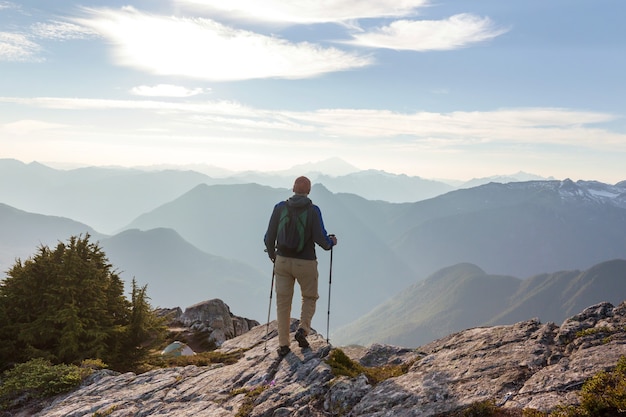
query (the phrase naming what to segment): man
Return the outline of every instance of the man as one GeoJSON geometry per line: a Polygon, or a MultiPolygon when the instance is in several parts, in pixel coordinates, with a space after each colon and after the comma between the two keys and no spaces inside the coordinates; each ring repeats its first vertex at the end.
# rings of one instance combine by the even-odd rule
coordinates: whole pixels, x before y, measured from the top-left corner
{"type": "Polygon", "coordinates": [[[293,189],[294,195],[287,200],[277,203],[274,207],[264,239],[267,252],[274,265],[275,283],[279,344],[278,355],[283,356],[290,352],[290,342],[289,338],[290,318],[295,282],[299,284],[302,297],[302,302],[300,323],[295,335],[295,339],[301,348],[310,347],[306,337],[311,331],[311,322],[315,311],[318,294],[318,265],[315,250],[315,243],[325,250],[329,250],[338,243],[335,235],[328,235],[325,229],[320,209],[308,198],[311,188],[311,180],[301,175],[294,182],[293,189]],[[290,206],[301,213],[306,211],[306,220],[304,224],[304,244],[300,251],[288,250],[277,244],[280,223],[286,206],[290,206]]]}

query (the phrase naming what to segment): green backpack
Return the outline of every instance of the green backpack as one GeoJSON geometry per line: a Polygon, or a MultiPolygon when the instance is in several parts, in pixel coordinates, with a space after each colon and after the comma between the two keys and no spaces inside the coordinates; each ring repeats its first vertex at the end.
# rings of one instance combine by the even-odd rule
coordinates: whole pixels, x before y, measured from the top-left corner
{"type": "Polygon", "coordinates": [[[305,234],[309,210],[311,204],[301,207],[292,207],[285,203],[282,209],[279,220],[277,235],[277,248],[284,256],[295,256],[303,251],[305,244],[305,234]]]}

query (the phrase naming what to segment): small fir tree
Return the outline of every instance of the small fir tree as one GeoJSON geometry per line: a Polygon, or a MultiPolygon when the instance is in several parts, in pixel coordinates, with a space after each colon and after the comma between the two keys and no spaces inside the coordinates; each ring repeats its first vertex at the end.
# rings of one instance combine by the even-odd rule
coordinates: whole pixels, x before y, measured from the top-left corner
{"type": "Polygon", "coordinates": [[[98,358],[111,365],[126,362],[125,355],[130,349],[137,360],[137,350],[150,331],[160,329],[147,301],[146,286],[138,290],[133,280],[133,299],[130,303],[124,296],[124,283],[113,270],[104,253],[98,244],[90,242],[88,233],[84,238],[72,236],[66,244],[60,243],[52,250],[45,246],[40,247],[36,255],[23,262],[18,259],[0,285],[0,356],[10,363],[20,363],[36,357],[46,358],[54,363],[78,363],[87,358],[98,358]]]}

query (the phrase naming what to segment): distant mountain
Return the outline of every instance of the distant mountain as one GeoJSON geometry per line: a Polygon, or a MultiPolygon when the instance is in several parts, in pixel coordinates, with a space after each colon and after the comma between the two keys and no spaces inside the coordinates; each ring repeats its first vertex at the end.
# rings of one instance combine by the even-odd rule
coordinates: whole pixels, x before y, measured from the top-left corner
{"type": "Polygon", "coordinates": [[[224,258],[203,252],[187,242],[177,233],[170,229],[159,228],[146,231],[129,230],[105,239],[100,242],[111,263],[117,268],[120,275],[127,284],[135,277],[139,285],[148,285],[148,293],[152,305],[169,308],[178,307],[185,308],[203,300],[219,298],[226,302],[237,314],[263,321],[267,306],[267,298],[269,291],[269,278],[247,264],[242,262],[224,258]]]}
{"type": "Polygon", "coordinates": [[[197,184],[212,181],[208,176],[192,171],[157,171],[151,172],[122,168],[105,168],[91,167],[68,170],[56,170],[37,163],[25,164],[14,160],[0,159],[0,175],[3,179],[0,183],[0,202],[26,211],[70,218],[87,224],[102,233],[114,233],[137,216],[179,196],[197,184]]]}
{"type": "MultiPolygon", "coordinates": [[[[626,257],[626,181],[613,185],[590,181],[519,181],[505,184],[491,183],[468,189],[455,190],[429,199],[407,203],[395,203],[366,199],[353,193],[333,192],[318,182],[314,186],[310,197],[321,207],[328,232],[337,234],[340,244],[333,250],[332,321],[334,326],[346,325],[412,284],[443,268],[460,263],[472,263],[497,276],[532,277],[549,271],[586,270],[606,260],[626,257]]],[[[162,235],[161,239],[182,239],[204,254],[247,265],[262,280],[267,292],[271,278],[271,264],[263,250],[263,237],[273,205],[289,197],[291,184],[276,188],[257,183],[237,184],[207,184],[214,179],[192,172],[147,172],[128,170],[86,168],[63,172],[35,163],[26,165],[16,161],[0,160],[0,174],[11,181],[0,181],[0,201],[7,196],[42,209],[30,212],[68,212],[65,218],[45,216],[45,226],[39,226],[40,216],[29,213],[17,221],[19,211],[7,206],[0,214],[5,225],[19,224],[17,228],[5,226],[0,234],[1,262],[11,264],[15,257],[32,255],[39,243],[51,244],[87,230],[100,238],[107,238],[92,229],[92,223],[70,221],[79,215],[100,224],[117,225],[115,230],[136,229],[146,232],[155,229],[172,229],[176,235],[162,235]]],[[[325,308],[328,301],[329,253],[318,248],[320,279],[319,309],[325,308]]],[[[124,267],[130,279],[135,275],[140,282],[150,282],[143,272],[138,265],[124,267]]],[[[368,178],[364,182],[375,183],[387,173],[373,172],[347,175],[351,178],[368,178]]],[[[160,256],[150,260],[157,269],[167,270],[176,259],[160,256]]],[[[324,313],[318,313],[314,327],[325,328],[324,313]]],[[[261,297],[253,309],[264,311],[267,295],[261,297]]],[[[299,308],[296,296],[292,315],[297,318],[299,308]]],[[[204,262],[185,262],[203,269],[204,262]]],[[[188,275],[201,279],[201,273],[188,271],[188,275]]],[[[139,252],[145,243],[135,247],[139,252]]],[[[128,257],[135,255],[129,248],[128,257]]]]}
{"type": "Polygon", "coordinates": [[[137,166],[131,167],[134,169],[144,171],[192,171],[200,173],[212,178],[216,179],[230,177],[236,174],[236,172],[218,167],[213,165],[201,164],[186,164],[182,165],[170,164],[152,164],[154,165],[137,166]]]}
{"type": "Polygon", "coordinates": [[[532,174],[521,171],[515,174],[507,175],[498,175],[486,177],[479,178],[475,178],[469,181],[460,184],[455,188],[471,188],[486,184],[493,182],[505,184],[507,183],[514,182],[542,181],[547,180],[556,180],[552,177],[547,178],[532,174]]]}
{"type": "Polygon", "coordinates": [[[332,192],[353,193],[370,200],[381,200],[391,202],[414,202],[434,197],[453,190],[452,186],[442,182],[415,177],[387,173],[383,171],[369,170],[352,173],[347,175],[334,177],[326,175],[317,176],[316,181],[322,184],[332,192]]]}
{"type": "Polygon", "coordinates": [[[297,165],[289,169],[277,172],[284,176],[295,177],[302,175],[322,174],[334,176],[339,176],[346,175],[360,171],[358,168],[339,158],[330,158],[328,159],[316,162],[297,165]]]}
{"type": "Polygon", "coordinates": [[[0,203],[0,279],[15,263],[17,257],[23,260],[35,255],[41,246],[55,247],[58,242],[65,243],[70,237],[89,233],[93,242],[99,242],[114,268],[128,286],[134,277],[140,285],[148,285],[148,294],[154,306],[184,308],[206,299],[220,298],[226,301],[237,311],[261,321],[266,311],[270,277],[246,263],[205,253],[182,239],[175,231],[161,228],[147,231],[129,230],[114,236],[101,235],[86,225],[65,218],[25,212],[0,203]]]}
{"type": "Polygon", "coordinates": [[[626,299],[626,260],[613,260],[598,264],[585,271],[565,271],[535,276],[524,280],[508,276],[486,274],[483,270],[472,264],[460,264],[442,269],[424,280],[413,285],[354,322],[338,329],[331,336],[337,344],[353,343],[367,345],[375,342],[417,347],[452,333],[474,327],[508,324],[537,317],[543,322],[561,323],[582,305],[591,305],[606,301],[617,304],[626,299]]]}
{"type": "Polygon", "coordinates": [[[296,166],[290,169],[265,173],[251,171],[234,173],[207,166],[187,166],[196,170],[180,168],[171,170],[169,166],[152,166],[139,168],[105,167],[86,167],[63,170],[51,168],[36,162],[27,164],[11,159],[0,159],[0,177],[7,180],[0,182],[0,202],[25,211],[65,217],[87,224],[102,233],[111,234],[116,233],[138,216],[175,199],[200,184],[214,185],[219,184],[228,185],[253,183],[290,190],[296,176],[307,175],[315,183],[328,183],[326,187],[336,192],[347,192],[361,195],[369,199],[397,202],[416,201],[449,191],[452,186],[419,178],[388,174],[381,171],[365,171],[359,174],[357,168],[338,158],[328,160],[296,166]],[[214,178],[205,174],[212,173],[214,178]]]}
{"type": "Polygon", "coordinates": [[[455,187],[443,182],[425,179],[413,176],[391,174],[383,171],[371,170],[353,172],[343,175],[331,175],[324,172],[308,172],[295,170],[293,174],[248,172],[240,173],[227,178],[221,178],[221,184],[255,183],[274,187],[291,189],[294,179],[300,175],[307,175],[313,183],[320,184],[331,191],[337,193],[346,193],[355,194],[367,199],[401,203],[418,201],[437,196],[455,189],[455,187]]]}
{"type": "MultiPolygon", "coordinates": [[[[346,323],[369,311],[371,306],[383,301],[414,280],[413,273],[406,263],[392,252],[380,234],[384,232],[388,208],[397,209],[387,203],[370,202],[354,195],[338,195],[331,193],[321,185],[314,185],[310,198],[321,207],[327,232],[338,235],[339,245],[334,249],[333,270],[333,287],[339,296],[333,305],[335,324],[346,323]]],[[[236,185],[199,185],[179,198],[137,218],[127,227],[143,230],[165,227],[175,230],[186,240],[205,252],[248,263],[255,268],[266,273],[268,282],[271,275],[271,265],[264,250],[263,239],[274,204],[292,195],[290,190],[273,188],[256,184],[236,185]]],[[[317,248],[320,276],[320,295],[319,308],[327,304],[327,283],[330,273],[329,253],[317,248]]],[[[298,315],[299,305],[297,296],[294,302],[294,317],[298,315]]],[[[316,317],[318,327],[324,322],[322,315],[316,317]]]]}
{"type": "Polygon", "coordinates": [[[492,183],[474,188],[454,191],[434,198],[412,204],[394,219],[388,228],[391,245],[395,252],[408,261],[418,275],[425,276],[451,264],[470,262],[496,274],[529,276],[548,271],[567,269],[585,269],[604,260],[626,257],[626,189],[624,185],[609,185],[591,181],[566,181],[537,181],[503,184],[492,183]]]}
{"type": "Polygon", "coordinates": [[[48,216],[26,212],[7,205],[0,203],[0,278],[15,263],[16,257],[24,260],[37,252],[37,248],[43,245],[54,247],[60,241],[66,241],[70,236],[89,233],[96,239],[101,236],[89,226],[69,219],[56,216],[48,216]]]}
{"type": "Polygon", "coordinates": [[[587,305],[602,301],[616,302],[626,299],[626,260],[617,259],[600,263],[584,271],[562,271],[550,274],[542,274],[525,279],[521,283],[516,293],[511,296],[509,308],[485,323],[511,323],[517,321],[521,316],[526,318],[538,316],[545,321],[553,321],[559,323],[574,312],[579,311],[581,305],[587,305]]]}

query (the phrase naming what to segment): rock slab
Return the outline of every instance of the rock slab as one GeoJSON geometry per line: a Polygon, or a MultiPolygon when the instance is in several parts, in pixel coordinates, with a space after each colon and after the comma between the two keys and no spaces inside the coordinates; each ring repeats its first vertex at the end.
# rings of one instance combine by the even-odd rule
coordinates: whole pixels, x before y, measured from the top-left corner
{"type": "MultiPolygon", "coordinates": [[[[626,352],[626,303],[615,307],[607,302],[590,307],[559,325],[531,320],[511,325],[468,329],[415,349],[378,345],[367,348],[345,347],[344,352],[365,366],[382,366],[390,364],[412,364],[406,374],[372,385],[363,374],[354,378],[335,377],[325,360],[332,347],[318,334],[309,335],[311,349],[301,350],[295,341],[291,344],[292,352],[282,358],[277,357],[276,323],[257,326],[242,335],[223,342],[219,350],[225,353],[241,350],[243,356],[233,365],[191,366],[157,370],[138,375],[130,373],[119,374],[103,371],[93,376],[80,389],[58,398],[34,415],[42,417],[75,417],[101,415],[113,417],[168,416],[221,417],[243,415],[257,417],[342,415],[352,417],[431,416],[453,411],[475,402],[489,399],[506,408],[532,408],[548,412],[559,404],[577,404],[577,393],[585,380],[601,370],[611,369],[626,352]]],[[[298,325],[294,319],[292,330],[298,325]]]]}

